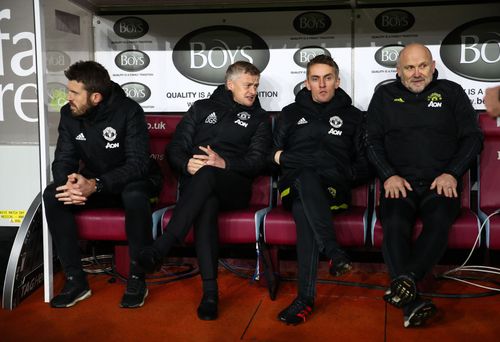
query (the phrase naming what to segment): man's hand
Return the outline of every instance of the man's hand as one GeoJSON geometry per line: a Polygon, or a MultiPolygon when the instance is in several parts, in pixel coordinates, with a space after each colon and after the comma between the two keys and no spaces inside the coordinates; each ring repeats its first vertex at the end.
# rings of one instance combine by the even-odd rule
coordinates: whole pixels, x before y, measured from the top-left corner
{"type": "Polygon", "coordinates": [[[199,169],[206,165],[206,161],[208,160],[208,156],[204,155],[193,155],[193,157],[189,159],[187,166],[187,170],[189,174],[194,175],[195,173],[199,171],[199,169]]]}
{"type": "Polygon", "coordinates": [[[280,165],[280,157],[283,151],[284,150],[280,150],[276,151],[276,152],[274,156],[274,160],[276,163],[276,164],[280,165]]]}
{"type": "Polygon", "coordinates": [[[68,175],[68,179],[65,185],[60,186],[55,189],[59,192],[55,195],[57,199],[67,205],[73,204],[74,205],[84,205],[91,194],[95,192],[95,180],[90,180],[77,173],[72,174],[68,175]]]}
{"type": "MultiPolygon", "coordinates": [[[[206,165],[208,165],[224,169],[226,168],[226,164],[224,159],[218,155],[215,151],[214,152],[208,144],[207,147],[199,146],[199,149],[206,153],[208,157],[206,161],[206,165]]],[[[195,155],[194,158],[198,157],[198,155],[195,155]]]]}
{"type": "Polygon", "coordinates": [[[436,189],[439,195],[443,195],[450,198],[453,197],[458,197],[457,188],[457,181],[454,176],[444,173],[439,176],[435,178],[430,187],[431,191],[432,190],[436,189]]]}
{"type": "Polygon", "coordinates": [[[403,198],[406,198],[407,194],[407,190],[412,191],[411,185],[403,178],[397,175],[395,175],[390,177],[384,182],[385,198],[400,198],[400,193],[403,198]]]}
{"type": "Polygon", "coordinates": [[[487,88],[483,99],[487,112],[491,117],[495,118],[500,116],[500,84],[499,86],[487,88]]]}

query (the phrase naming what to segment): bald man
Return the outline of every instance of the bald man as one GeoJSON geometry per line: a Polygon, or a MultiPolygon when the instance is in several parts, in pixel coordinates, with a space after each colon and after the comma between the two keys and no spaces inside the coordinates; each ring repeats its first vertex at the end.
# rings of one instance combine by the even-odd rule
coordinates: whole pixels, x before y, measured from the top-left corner
{"type": "Polygon", "coordinates": [[[384,236],[382,251],[392,280],[384,297],[385,301],[403,310],[404,327],[420,326],[436,313],[436,306],[429,300],[424,300],[418,295],[416,283],[431,271],[446,250],[449,230],[459,213],[460,205],[461,178],[482,148],[482,134],[478,126],[475,112],[466,94],[459,84],[439,78],[430,50],[422,44],[408,44],[400,53],[397,63],[397,77],[395,81],[380,87],[374,94],[367,112],[367,156],[375,167],[383,187],[380,197],[380,215],[384,236]],[[412,242],[412,232],[417,216],[423,221],[423,231],[416,240],[412,242]]]}

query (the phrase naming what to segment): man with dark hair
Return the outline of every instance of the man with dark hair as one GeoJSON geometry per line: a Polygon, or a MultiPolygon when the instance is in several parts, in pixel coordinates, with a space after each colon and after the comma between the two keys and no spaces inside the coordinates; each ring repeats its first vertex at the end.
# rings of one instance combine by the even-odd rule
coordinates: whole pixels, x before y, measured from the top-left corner
{"type": "Polygon", "coordinates": [[[437,311],[432,301],[419,298],[416,283],[431,271],[446,250],[449,230],[459,213],[460,203],[461,179],[482,148],[482,135],[476,120],[476,114],[466,94],[460,85],[444,79],[437,79],[437,72],[430,50],[422,44],[408,44],[400,53],[397,63],[397,78],[395,82],[381,86],[374,94],[368,109],[367,119],[368,143],[367,147],[368,157],[375,167],[383,186],[380,197],[380,216],[384,235],[382,251],[392,279],[391,284],[384,297],[385,301],[403,310],[405,327],[420,326],[437,311]],[[423,220],[423,231],[412,245],[412,233],[417,215],[423,220]]]}
{"type": "Polygon", "coordinates": [[[54,182],[47,186],[43,195],[48,226],[54,241],[56,250],[66,276],[66,280],[63,290],[51,300],[51,307],[62,308],[69,307],[92,295],[82,266],[78,242],[78,232],[74,216],[76,212],[91,207],[123,207],[125,211],[125,227],[130,249],[130,272],[125,293],[121,301],[121,307],[133,308],[142,306],[147,295],[145,274],[136,262],[140,249],[152,240],[150,198],[156,195],[161,185],[161,177],[158,169],[149,157],[149,137],[143,110],[137,103],[126,97],[120,86],[110,80],[109,74],[103,66],[93,61],[80,61],[70,66],[65,74],[68,79],[68,103],[61,108],[61,116],[58,130],[59,134],[52,169],[54,182]]]}
{"type": "Polygon", "coordinates": [[[271,143],[270,119],[261,107],[256,94],[261,72],[251,63],[240,61],[233,64],[227,69],[225,84],[218,86],[209,99],[199,100],[194,103],[178,125],[172,141],[168,147],[167,156],[170,164],[180,175],[180,196],[169,223],[164,234],[154,242],[153,246],[143,249],[139,261],[146,271],[152,272],[157,269],[174,244],[183,242],[191,227],[194,226],[195,244],[203,286],[203,296],[197,311],[198,317],[203,320],[215,320],[218,315],[218,289],[217,280],[218,258],[218,237],[217,216],[219,211],[243,208],[247,206],[250,198],[253,178],[264,170],[271,143]]]}
{"type": "Polygon", "coordinates": [[[279,313],[278,319],[288,324],[296,324],[306,321],[306,317],[312,313],[316,292],[316,280],[319,252],[330,258],[330,274],[338,277],[351,269],[350,259],[337,242],[331,214],[349,206],[351,187],[369,179],[369,165],[364,153],[364,123],[362,112],[353,106],[351,99],[340,87],[339,68],[330,56],[320,55],[310,60],[307,66],[306,87],[297,94],[295,102],[285,107],[280,114],[274,137],[273,160],[281,169],[279,188],[284,208],[291,209],[296,224],[297,240],[298,278],[298,295],[291,305],[279,313]]]}

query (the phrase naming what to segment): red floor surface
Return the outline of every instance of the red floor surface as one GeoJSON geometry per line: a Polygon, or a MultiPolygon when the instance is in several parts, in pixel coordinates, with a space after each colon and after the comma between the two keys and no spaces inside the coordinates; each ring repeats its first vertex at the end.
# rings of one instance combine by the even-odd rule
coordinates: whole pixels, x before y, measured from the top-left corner
{"type": "MultiPolygon", "coordinates": [[[[295,296],[295,282],[282,282],[275,302],[270,300],[266,288],[262,285],[240,277],[220,267],[219,287],[220,291],[219,320],[209,322],[197,320],[196,310],[201,294],[201,283],[198,276],[170,284],[149,286],[149,296],[144,307],[137,309],[121,309],[118,305],[124,289],[124,283],[108,283],[109,275],[93,275],[89,277],[93,295],[70,309],[53,309],[43,302],[43,290],[39,289],[12,311],[0,310],[0,341],[239,341],[466,341],[500,341],[500,296],[471,299],[456,299],[434,298],[439,310],[438,315],[425,327],[409,329],[403,328],[402,314],[400,310],[387,305],[381,298],[384,291],[329,284],[319,284],[314,313],[306,323],[296,326],[286,326],[276,319],[278,312],[289,304],[295,296]]],[[[343,280],[382,285],[388,284],[384,266],[376,264],[355,264],[353,272],[339,279],[343,280]]],[[[440,281],[431,284],[429,290],[441,293],[476,293],[481,291],[470,286],[450,281],[440,281]]],[[[319,275],[322,279],[334,279],[328,276],[326,263],[321,263],[319,275]]],[[[56,292],[62,287],[62,275],[58,274],[54,281],[56,292]]],[[[293,275],[294,262],[282,268],[289,275],[293,275]]]]}

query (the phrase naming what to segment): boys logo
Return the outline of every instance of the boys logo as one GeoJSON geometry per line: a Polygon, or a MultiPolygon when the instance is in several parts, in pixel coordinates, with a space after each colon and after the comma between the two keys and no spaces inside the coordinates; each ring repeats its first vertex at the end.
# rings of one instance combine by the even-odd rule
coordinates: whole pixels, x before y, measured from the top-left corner
{"type": "Polygon", "coordinates": [[[429,102],[428,107],[441,108],[442,106],[442,98],[441,94],[434,92],[427,97],[427,99],[429,102]]]}
{"type": "Polygon", "coordinates": [[[237,117],[242,120],[245,121],[250,119],[251,117],[251,115],[247,112],[241,112],[237,114],[237,117]]]}
{"type": "Polygon", "coordinates": [[[269,48],[266,42],[258,35],[250,31],[240,27],[225,25],[217,25],[215,26],[204,27],[191,32],[181,38],[174,47],[172,55],[172,59],[175,67],[182,75],[189,79],[198,83],[209,85],[218,85],[224,82],[225,74],[227,67],[235,62],[240,60],[252,63],[261,71],[265,69],[269,62],[270,56],[269,48]]]}

